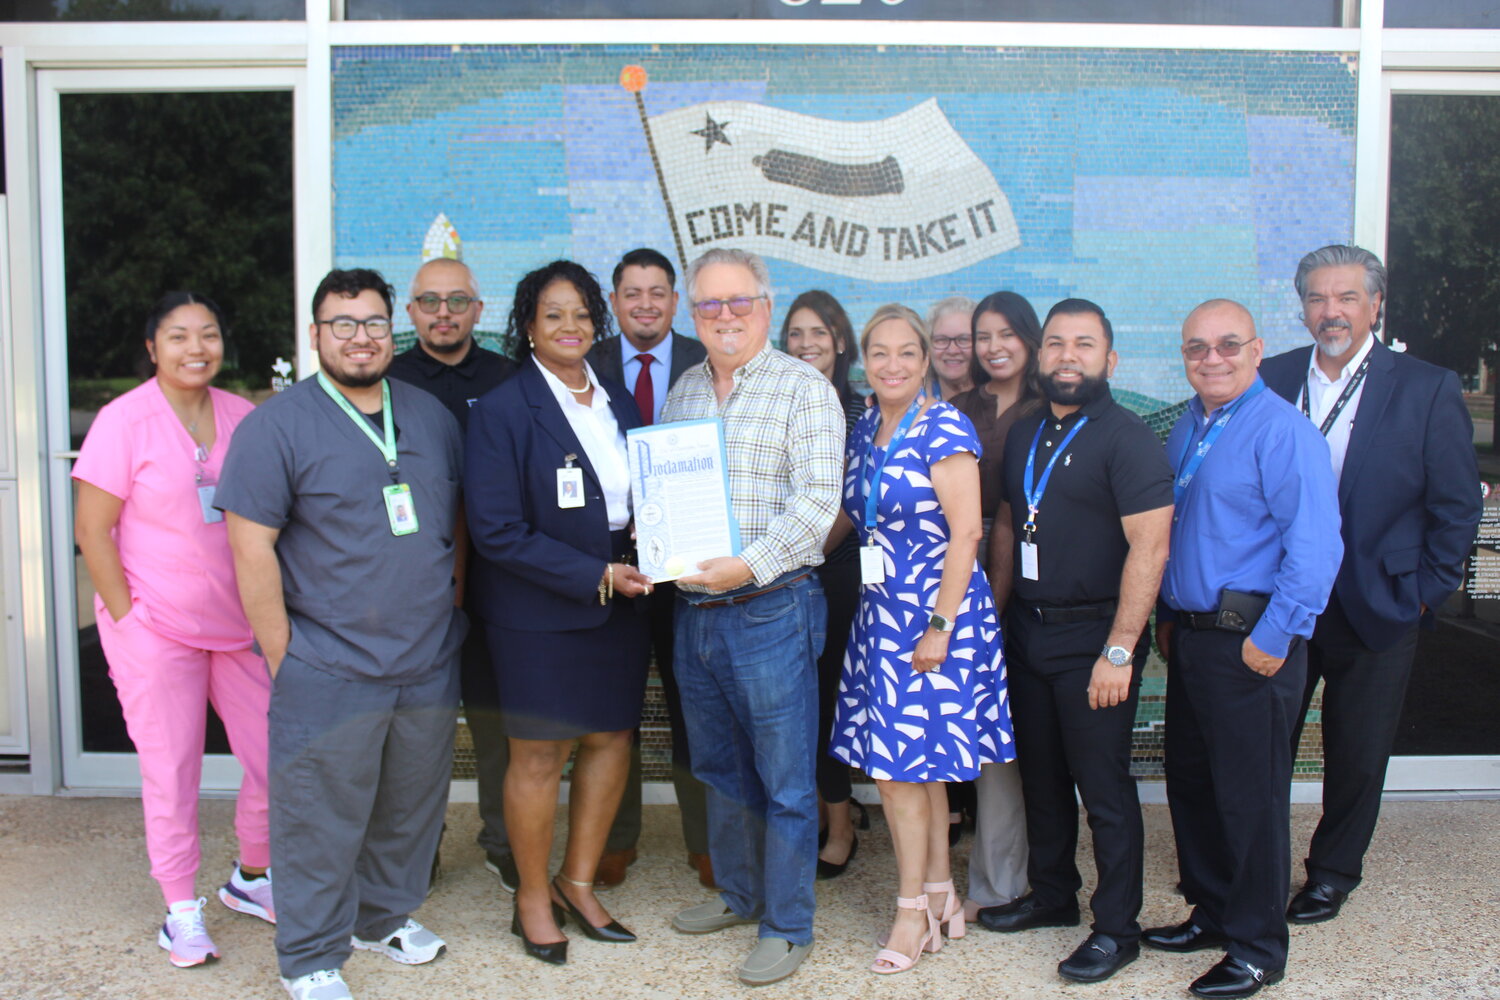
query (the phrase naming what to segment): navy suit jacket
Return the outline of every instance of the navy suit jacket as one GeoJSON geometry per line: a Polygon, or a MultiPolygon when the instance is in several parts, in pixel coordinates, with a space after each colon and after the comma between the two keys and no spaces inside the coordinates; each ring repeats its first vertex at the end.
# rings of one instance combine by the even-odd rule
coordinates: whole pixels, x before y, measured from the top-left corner
{"type": "MultiPolygon", "coordinates": [[[[667,387],[655,387],[660,399],[664,398],[668,390],[689,367],[703,362],[706,356],[706,349],[698,340],[673,333],[668,334],[672,339],[671,365],[667,387]]],[[[624,380],[621,342],[623,334],[597,340],[590,350],[588,360],[601,378],[610,378],[620,382],[624,380]]]]}
{"type": "MultiPolygon", "coordinates": [[[[532,360],[526,359],[516,374],[481,398],[471,411],[466,444],[465,503],[471,539],[480,559],[469,571],[476,615],[486,622],[525,631],[565,631],[594,627],[605,622],[611,610],[598,602],[598,586],[605,564],[621,553],[612,552],[607,510],[598,476],[546,381],[532,360]],[[565,466],[567,455],[583,470],[585,504],[576,508],[559,508],[557,470],[565,466]]],[[[600,376],[599,380],[622,432],[642,425],[634,400],[619,382],[600,376]]]]}
{"type": "MultiPolygon", "coordinates": [[[[1482,504],[1470,417],[1455,372],[1392,351],[1378,341],[1373,346],[1338,487],[1345,555],[1333,590],[1354,629],[1366,646],[1376,651],[1390,648],[1421,618],[1421,605],[1436,610],[1460,584],[1475,537],[1482,504]]],[[[1268,387],[1298,406],[1311,362],[1311,345],[1264,360],[1259,370],[1268,387]]]]}

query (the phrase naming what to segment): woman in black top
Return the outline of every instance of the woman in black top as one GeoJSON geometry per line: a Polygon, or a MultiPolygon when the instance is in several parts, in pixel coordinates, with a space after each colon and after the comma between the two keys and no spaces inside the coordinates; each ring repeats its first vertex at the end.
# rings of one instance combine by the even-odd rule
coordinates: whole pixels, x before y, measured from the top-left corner
{"type": "MultiPolygon", "coordinates": [[[[818,663],[820,722],[816,768],[821,812],[825,818],[821,834],[817,874],[823,880],[842,874],[858,846],[851,812],[852,792],[849,767],[826,753],[833,722],[833,712],[848,636],[857,607],[860,582],[856,540],[852,532],[830,550],[818,572],[824,588],[828,610],[826,642],[818,663]]],[[[866,409],[864,398],[852,390],[848,374],[857,354],[857,344],[850,321],[840,303],[826,291],[810,290],[798,296],[787,311],[781,335],[782,350],[808,363],[830,379],[838,393],[846,415],[846,428],[852,428],[866,409]]],[[[861,806],[861,829],[869,826],[861,806]]]]}

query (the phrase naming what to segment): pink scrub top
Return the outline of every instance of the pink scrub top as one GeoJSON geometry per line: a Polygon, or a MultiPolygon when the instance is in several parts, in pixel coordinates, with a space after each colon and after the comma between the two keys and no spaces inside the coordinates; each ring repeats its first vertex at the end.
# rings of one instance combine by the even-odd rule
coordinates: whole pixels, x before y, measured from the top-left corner
{"type": "MultiPolygon", "coordinates": [[[[243,398],[210,387],[216,430],[215,442],[202,466],[202,483],[194,481],[201,468],[194,458],[197,447],[153,378],[102,407],[83,442],[71,475],[124,501],[114,533],[136,614],[144,606],[146,624],[157,634],[189,646],[209,650],[238,650],[251,646],[253,635],[241,605],[225,522],[205,523],[197,486],[216,483],[233,431],[254,406],[243,398]]],[[[96,599],[99,614],[109,614],[96,599]]]]}

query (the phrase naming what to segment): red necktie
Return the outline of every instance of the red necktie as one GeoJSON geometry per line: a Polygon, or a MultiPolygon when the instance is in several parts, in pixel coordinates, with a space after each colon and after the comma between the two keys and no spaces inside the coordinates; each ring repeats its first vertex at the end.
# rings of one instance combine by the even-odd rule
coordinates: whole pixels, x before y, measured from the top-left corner
{"type": "Polygon", "coordinates": [[[636,356],[640,364],[640,369],[634,389],[634,395],[644,426],[653,424],[654,402],[653,382],[650,371],[650,365],[655,361],[650,353],[643,353],[636,356]]]}

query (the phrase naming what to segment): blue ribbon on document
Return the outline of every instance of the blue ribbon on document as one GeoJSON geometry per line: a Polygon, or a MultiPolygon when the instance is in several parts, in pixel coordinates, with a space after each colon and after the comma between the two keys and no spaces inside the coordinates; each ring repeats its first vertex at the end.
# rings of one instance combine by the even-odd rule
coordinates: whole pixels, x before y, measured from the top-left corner
{"type": "MultiPolygon", "coordinates": [[[[921,408],[925,393],[919,392],[898,425],[892,438],[880,459],[878,465],[874,465],[873,474],[864,483],[866,491],[864,524],[867,538],[872,534],[877,522],[878,495],[878,487],[885,465],[893,453],[899,448],[921,408]]],[[[872,435],[870,447],[866,454],[865,465],[869,466],[873,463],[876,447],[872,435]]]]}
{"type": "Polygon", "coordinates": [[[1023,484],[1028,510],[1027,519],[1022,528],[1029,541],[1036,528],[1035,518],[1054,467],[1059,457],[1089,420],[1089,416],[1082,416],[1054,451],[1044,470],[1040,481],[1034,484],[1036,455],[1039,443],[1048,418],[1044,417],[1033,438],[1025,467],[1023,484]]]}
{"type": "Polygon", "coordinates": [[[1190,455],[1188,453],[1192,438],[1190,434],[1175,464],[1177,476],[1174,482],[1174,503],[1180,505],[1189,485],[1208,453],[1238,409],[1266,388],[1264,381],[1258,381],[1236,401],[1224,409],[1190,455]]]}

